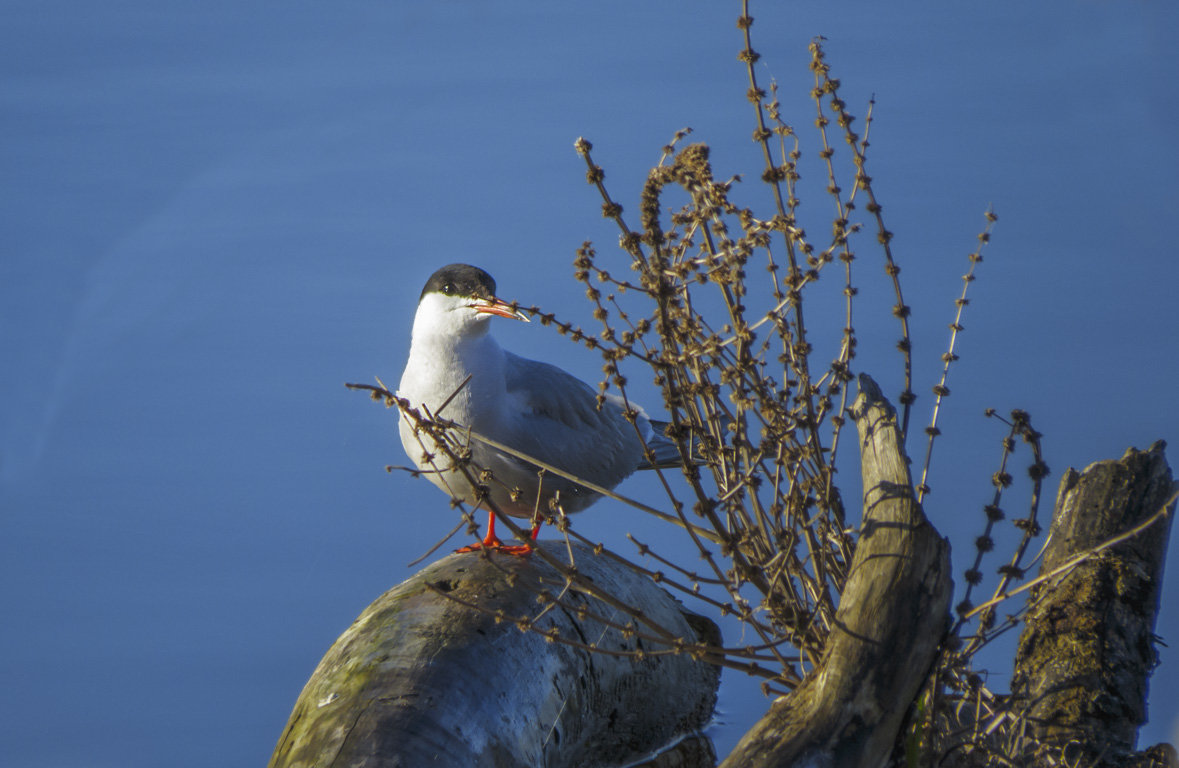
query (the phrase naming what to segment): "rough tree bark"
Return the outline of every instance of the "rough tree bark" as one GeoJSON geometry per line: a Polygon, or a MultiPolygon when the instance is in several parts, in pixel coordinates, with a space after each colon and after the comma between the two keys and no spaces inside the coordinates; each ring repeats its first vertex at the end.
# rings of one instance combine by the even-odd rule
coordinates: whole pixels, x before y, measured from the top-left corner
{"type": "MultiPolygon", "coordinates": [[[[518,629],[519,617],[535,617],[546,607],[537,594],[560,592],[565,581],[542,557],[470,553],[447,556],[378,598],[332,646],[301,693],[270,762],[270,768],[381,767],[547,766],[552,768],[635,764],[681,735],[698,732],[712,716],[720,669],[686,654],[658,655],[669,647],[602,625],[591,614],[625,625],[629,618],[599,599],[571,589],[561,601],[572,608],[553,607],[534,626],[604,650],[597,653],[546,639],[537,632],[518,629]],[[637,650],[649,652],[644,660],[611,652],[637,650]]],[[[574,547],[577,571],[605,593],[641,609],[644,616],[688,643],[719,645],[719,633],[711,621],[690,613],[649,579],[584,547],[574,547]]],[[[715,759],[707,739],[689,739],[673,754],[655,758],[659,766],[711,766],[715,759]]],[[[552,541],[539,544],[552,556],[566,557],[565,543],[552,541]]]]}
{"type": "Polygon", "coordinates": [[[1024,700],[1032,736],[1044,750],[1066,747],[1066,758],[1084,766],[1165,765],[1155,760],[1175,751],[1164,744],[1134,756],[1138,727],[1146,721],[1147,678],[1157,662],[1153,633],[1158,608],[1171,514],[1160,515],[1166,504],[1174,511],[1174,485],[1161,440],[1145,452],[1130,448],[1121,459],[1097,462],[1080,474],[1070,468],[1062,480],[1040,574],[1050,574],[1082,553],[1154,519],[1146,528],[1034,590],[1017,652],[1012,687],[1014,697],[1024,700]]]}
{"type": "Polygon", "coordinates": [[[852,411],[859,432],[864,493],[861,531],[833,629],[820,664],[798,689],[774,702],[767,714],[746,734],[721,768],[769,768],[773,766],[879,767],[887,761],[907,708],[927,677],[948,624],[951,589],[949,545],[926,520],[915,496],[894,410],[871,379],[860,376],[860,392],[852,411]]]}

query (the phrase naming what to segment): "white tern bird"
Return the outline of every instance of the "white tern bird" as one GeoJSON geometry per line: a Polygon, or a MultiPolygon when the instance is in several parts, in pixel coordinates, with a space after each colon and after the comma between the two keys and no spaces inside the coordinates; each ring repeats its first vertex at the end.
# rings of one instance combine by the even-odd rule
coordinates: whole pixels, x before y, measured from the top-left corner
{"type": "MultiPolygon", "coordinates": [[[[420,411],[454,423],[600,487],[612,488],[640,467],[679,465],[679,448],[632,403],[637,415],[633,423],[626,418],[624,401],[610,394],[599,408],[594,388],[553,365],[520,357],[502,349],[488,331],[492,316],[528,320],[525,314],[496,296],[496,282],[485,270],[465,264],[451,264],[436,271],[424,286],[415,315],[409,356],[397,393],[420,411]],[[652,455],[650,463],[644,458],[644,440],[652,455]]],[[[486,468],[492,476],[486,483],[490,498],[505,514],[533,519],[532,538],[536,537],[542,517],[555,499],[565,512],[576,512],[594,503],[599,494],[482,442],[473,436],[469,442],[473,475],[486,468]]],[[[403,413],[399,427],[402,444],[410,459],[433,483],[453,497],[477,505],[476,493],[464,474],[403,413]]],[[[524,555],[529,546],[505,546],[495,535],[495,514],[490,512],[486,537],[481,542],[459,550],[496,549],[524,555]]]]}

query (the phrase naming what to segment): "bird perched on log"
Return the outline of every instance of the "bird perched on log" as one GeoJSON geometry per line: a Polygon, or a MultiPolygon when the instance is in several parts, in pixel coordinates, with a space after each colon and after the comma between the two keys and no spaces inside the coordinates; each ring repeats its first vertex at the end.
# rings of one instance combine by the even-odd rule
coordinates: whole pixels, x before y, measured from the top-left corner
{"type": "MultiPolygon", "coordinates": [[[[485,270],[465,264],[451,264],[436,271],[424,286],[415,315],[409,356],[397,393],[423,414],[456,423],[470,432],[471,474],[478,479],[480,470],[491,472],[485,486],[492,502],[504,513],[533,520],[532,539],[536,538],[542,517],[557,503],[567,513],[579,511],[596,501],[600,494],[480,440],[486,438],[598,486],[611,489],[637,469],[680,464],[679,448],[637,406],[625,404],[618,396],[608,395],[600,405],[595,391],[581,380],[548,363],[527,359],[502,349],[489,332],[490,320],[497,317],[529,321],[523,312],[496,296],[496,282],[485,270]]],[[[404,413],[399,425],[403,449],[425,476],[452,497],[474,504],[480,503],[471,482],[404,413]]],[[[485,539],[460,551],[488,548],[524,555],[529,545],[505,546],[495,535],[495,514],[491,511],[485,539]]]]}

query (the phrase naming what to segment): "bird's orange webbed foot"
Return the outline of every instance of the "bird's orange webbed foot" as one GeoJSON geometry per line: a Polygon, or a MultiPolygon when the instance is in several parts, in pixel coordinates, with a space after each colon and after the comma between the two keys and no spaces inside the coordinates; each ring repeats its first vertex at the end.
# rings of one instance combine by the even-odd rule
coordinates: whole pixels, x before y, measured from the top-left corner
{"type": "Polygon", "coordinates": [[[459,548],[454,552],[459,553],[473,552],[483,550],[499,552],[522,557],[530,555],[533,548],[527,544],[515,545],[508,545],[503,543],[498,538],[491,542],[485,539],[479,542],[459,548]]]}
{"type": "MultiPolygon", "coordinates": [[[[495,535],[495,517],[492,513],[489,517],[489,529],[487,534],[481,541],[456,549],[455,553],[464,553],[484,550],[501,552],[521,557],[530,555],[534,547],[530,544],[510,545],[505,544],[495,535]]],[[[536,541],[540,527],[539,523],[533,527],[530,537],[530,541],[536,541]]]]}

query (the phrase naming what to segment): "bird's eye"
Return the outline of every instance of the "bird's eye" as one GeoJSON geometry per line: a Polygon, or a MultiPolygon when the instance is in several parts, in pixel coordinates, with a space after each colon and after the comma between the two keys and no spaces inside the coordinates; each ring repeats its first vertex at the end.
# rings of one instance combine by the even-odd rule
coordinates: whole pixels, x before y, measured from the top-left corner
{"type": "Polygon", "coordinates": [[[450,295],[454,293],[454,288],[453,284],[448,283],[443,285],[442,289],[442,293],[446,295],[450,295]]]}

